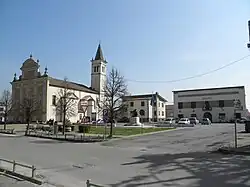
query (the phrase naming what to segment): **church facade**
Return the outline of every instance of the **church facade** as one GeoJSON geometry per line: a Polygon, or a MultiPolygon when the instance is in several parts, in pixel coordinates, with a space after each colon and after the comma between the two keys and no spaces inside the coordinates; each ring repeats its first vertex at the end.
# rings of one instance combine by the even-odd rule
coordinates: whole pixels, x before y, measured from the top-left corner
{"type": "Polygon", "coordinates": [[[101,118],[102,112],[98,104],[103,99],[103,87],[106,83],[107,62],[104,58],[101,46],[99,45],[94,59],[91,60],[91,86],[88,86],[70,81],[57,79],[50,76],[46,67],[44,73],[40,73],[39,68],[39,60],[35,60],[31,55],[22,65],[21,70],[21,74],[18,78],[16,73],[12,82],[11,81],[12,89],[12,95],[14,104],[16,109],[12,116],[13,121],[25,122],[27,110],[33,112],[30,121],[40,121],[45,122],[49,120],[54,120],[59,122],[63,120],[62,110],[57,110],[61,108],[58,101],[62,101],[62,97],[61,93],[65,93],[66,89],[68,94],[67,98],[70,106],[67,106],[70,114],[67,113],[66,118],[74,123],[83,119],[91,121],[101,118]]]}

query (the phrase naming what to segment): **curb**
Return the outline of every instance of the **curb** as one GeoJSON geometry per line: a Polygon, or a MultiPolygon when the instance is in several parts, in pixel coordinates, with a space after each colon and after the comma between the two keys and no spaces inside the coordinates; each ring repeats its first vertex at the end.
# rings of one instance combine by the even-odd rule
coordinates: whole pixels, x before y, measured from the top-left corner
{"type": "Polygon", "coordinates": [[[42,185],[42,181],[38,180],[34,178],[29,177],[15,172],[5,169],[4,169],[0,167],[0,172],[2,172],[8,175],[16,177],[22,179],[26,181],[28,181],[35,184],[40,185],[42,185]]]}
{"type": "Polygon", "coordinates": [[[107,142],[115,141],[125,139],[129,139],[131,138],[144,136],[149,135],[157,134],[165,132],[169,132],[177,130],[180,130],[184,128],[174,128],[172,129],[166,130],[154,132],[139,134],[127,136],[125,136],[113,139],[107,140],[107,142]]]}
{"type": "Polygon", "coordinates": [[[25,135],[12,134],[4,133],[0,133],[0,136],[15,137],[20,137],[25,135]]]}
{"type": "Polygon", "coordinates": [[[31,137],[40,138],[44,139],[48,139],[60,141],[70,142],[79,143],[94,143],[103,142],[105,141],[101,139],[99,140],[100,139],[94,140],[96,139],[92,140],[84,140],[76,139],[78,140],[70,139],[58,138],[42,136],[30,135],[26,135],[24,136],[31,137]]]}
{"type": "Polygon", "coordinates": [[[7,132],[2,131],[0,131],[0,134],[4,134],[15,135],[17,133],[13,133],[6,131],[7,132]]]}

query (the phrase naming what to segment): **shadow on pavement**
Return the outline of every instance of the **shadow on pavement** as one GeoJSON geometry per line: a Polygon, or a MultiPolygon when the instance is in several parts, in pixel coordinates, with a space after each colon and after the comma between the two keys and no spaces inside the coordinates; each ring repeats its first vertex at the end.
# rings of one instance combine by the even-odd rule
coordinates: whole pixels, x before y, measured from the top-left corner
{"type": "Polygon", "coordinates": [[[148,174],[140,174],[138,171],[138,175],[126,180],[120,182],[115,184],[111,184],[111,186],[116,187],[127,186],[125,187],[144,186],[167,186],[171,187],[175,186],[202,187],[245,187],[250,186],[250,157],[237,156],[216,154],[217,153],[193,152],[189,153],[173,154],[145,154],[134,158],[134,162],[121,164],[124,166],[131,167],[131,165],[138,165],[138,167],[144,167],[148,170],[148,174]]]}

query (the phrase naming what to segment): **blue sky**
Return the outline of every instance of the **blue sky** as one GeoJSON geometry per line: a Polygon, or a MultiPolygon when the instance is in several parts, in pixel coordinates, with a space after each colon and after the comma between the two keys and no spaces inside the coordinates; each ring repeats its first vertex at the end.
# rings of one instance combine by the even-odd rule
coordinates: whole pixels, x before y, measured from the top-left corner
{"type": "MultiPolygon", "coordinates": [[[[14,73],[20,74],[20,68],[25,59],[32,53],[34,57],[40,59],[41,73],[46,65],[51,76],[61,78],[67,76],[70,80],[90,85],[90,59],[94,57],[99,40],[101,40],[102,47],[109,67],[116,66],[127,79],[159,81],[177,79],[195,75],[215,69],[249,54],[250,52],[246,47],[248,40],[248,33],[247,22],[250,18],[250,0],[244,0],[191,0],[187,1],[179,0],[104,0],[75,0],[71,1],[65,0],[45,0],[41,1],[27,0],[18,1],[14,0],[0,0],[0,62],[2,70],[0,76],[0,90],[10,87],[9,83],[13,78],[14,73]]],[[[250,94],[250,58],[215,73],[195,79],[172,83],[144,83],[128,82],[130,92],[138,94],[149,93],[157,91],[171,101],[172,97],[172,90],[211,87],[242,85],[246,85],[246,95],[250,94]]],[[[248,99],[247,107],[250,107],[250,100],[248,99]]]]}

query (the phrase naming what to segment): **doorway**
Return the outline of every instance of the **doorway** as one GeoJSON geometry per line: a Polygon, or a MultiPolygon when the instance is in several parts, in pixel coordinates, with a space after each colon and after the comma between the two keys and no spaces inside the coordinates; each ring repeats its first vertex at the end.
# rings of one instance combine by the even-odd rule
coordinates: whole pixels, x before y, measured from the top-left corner
{"type": "Polygon", "coordinates": [[[208,118],[212,123],[212,114],[209,112],[205,112],[203,116],[203,118],[208,118]]]}

